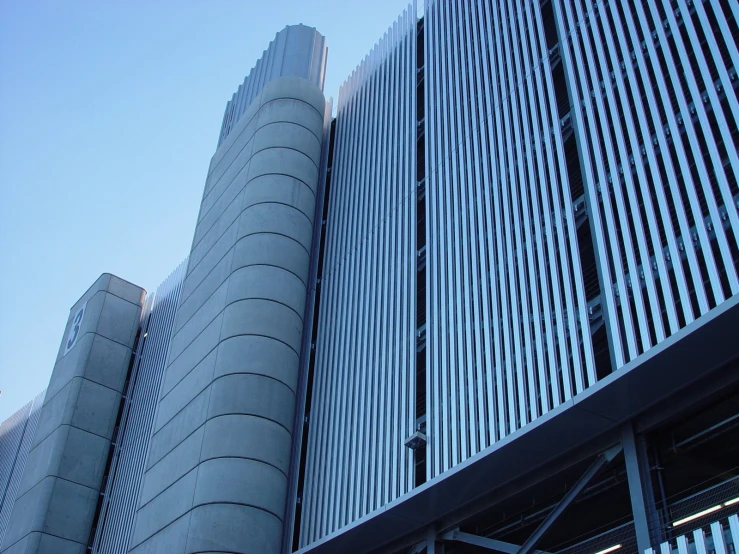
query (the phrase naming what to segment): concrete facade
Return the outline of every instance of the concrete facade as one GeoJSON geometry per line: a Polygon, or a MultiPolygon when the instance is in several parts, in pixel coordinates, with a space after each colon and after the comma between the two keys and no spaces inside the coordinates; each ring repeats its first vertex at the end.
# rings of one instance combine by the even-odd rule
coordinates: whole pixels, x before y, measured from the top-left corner
{"type": "Polygon", "coordinates": [[[68,554],[85,552],[94,518],[132,351],[138,330],[144,290],[109,274],[103,274],[72,308],[40,415],[33,443],[19,488],[3,545],[3,554],[68,554]]]}
{"type": "Polygon", "coordinates": [[[280,552],[282,537],[300,351],[318,182],[325,102],[321,89],[303,78],[281,77],[268,82],[221,145],[211,161],[170,348],[130,549],[135,554],[170,552],[280,552]]]}

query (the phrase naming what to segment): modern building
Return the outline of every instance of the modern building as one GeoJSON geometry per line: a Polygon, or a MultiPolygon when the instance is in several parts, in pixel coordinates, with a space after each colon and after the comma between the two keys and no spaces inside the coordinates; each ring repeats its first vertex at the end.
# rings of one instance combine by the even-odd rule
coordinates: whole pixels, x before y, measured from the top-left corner
{"type": "Polygon", "coordinates": [[[0,426],[0,545],[7,530],[9,520],[34,436],[39,417],[39,411],[44,399],[45,390],[3,422],[0,426]]]}
{"type": "Polygon", "coordinates": [[[113,276],[103,276],[73,308],[0,552],[187,553],[203,552],[316,553],[543,553],[562,554],[736,552],[739,534],[739,7],[727,0],[638,0],[623,3],[586,0],[428,0],[410,5],[342,86],[335,111],[322,93],[327,54],[325,39],[314,29],[295,25],[280,32],[228,104],[210,166],[189,259],[152,295],[113,276]]]}

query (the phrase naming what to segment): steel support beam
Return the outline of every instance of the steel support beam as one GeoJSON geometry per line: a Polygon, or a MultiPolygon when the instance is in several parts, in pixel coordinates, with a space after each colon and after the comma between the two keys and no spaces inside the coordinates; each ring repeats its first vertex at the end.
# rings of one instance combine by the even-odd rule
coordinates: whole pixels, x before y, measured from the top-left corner
{"type": "Polygon", "coordinates": [[[438,535],[435,529],[431,528],[428,531],[426,542],[426,554],[444,554],[445,550],[443,543],[439,541],[438,535]]]}
{"type": "Polygon", "coordinates": [[[593,463],[569,491],[565,495],[517,552],[517,554],[531,554],[535,552],[534,548],[539,541],[552,525],[586,486],[594,476],[618,454],[622,448],[620,444],[599,455],[593,463]]]}
{"type": "MultiPolygon", "coordinates": [[[[460,542],[477,546],[505,554],[516,554],[521,547],[518,545],[498,540],[463,532],[457,528],[442,535],[442,540],[460,542]]],[[[534,550],[532,554],[550,554],[546,552],[539,550],[534,550]]]]}
{"type": "Polygon", "coordinates": [[[622,442],[627,473],[631,503],[638,549],[641,552],[662,541],[662,530],[653,493],[645,440],[637,440],[632,423],[628,423],[622,427],[622,442]]]}

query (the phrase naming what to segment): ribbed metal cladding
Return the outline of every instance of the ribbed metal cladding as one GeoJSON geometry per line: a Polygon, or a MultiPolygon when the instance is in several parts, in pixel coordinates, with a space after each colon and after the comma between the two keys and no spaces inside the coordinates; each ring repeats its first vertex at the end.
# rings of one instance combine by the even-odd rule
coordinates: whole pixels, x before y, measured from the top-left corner
{"type": "Polygon", "coordinates": [[[275,36],[254,67],[245,78],[226,106],[219,136],[218,147],[222,143],[267,82],[279,76],[294,76],[304,78],[323,90],[326,62],[328,52],[325,38],[313,28],[302,25],[293,25],[286,27],[275,36]]]}
{"type": "Polygon", "coordinates": [[[590,0],[557,0],[553,2],[561,48],[579,150],[589,216],[601,282],[601,292],[614,369],[618,369],[739,291],[737,241],[739,230],[738,148],[739,105],[736,91],[739,54],[737,47],[737,2],[721,0],[638,0],[627,2],[594,2],[590,0]]]}
{"type": "Polygon", "coordinates": [[[595,366],[573,210],[573,202],[545,34],[539,2],[455,0],[427,2],[425,11],[426,149],[428,248],[427,326],[428,479],[438,475],[561,404],[595,382],[595,366]]]}
{"type": "Polygon", "coordinates": [[[321,292],[321,304],[316,341],[315,378],[313,387],[302,511],[300,544],[308,544],[372,511],[407,492],[412,486],[412,456],[402,443],[414,430],[415,302],[416,255],[415,246],[416,97],[416,4],[406,10],[340,89],[321,292]]]}
{"type": "Polygon", "coordinates": [[[144,473],[146,457],[172,332],[187,264],[186,258],[155,291],[147,296],[142,314],[140,335],[134,362],[125,393],[123,410],[114,442],[114,449],[103,494],[104,498],[96,525],[96,529],[92,545],[92,552],[102,554],[126,554],[131,536],[141,483],[144,473]]]}
{"type": "Polygon", "coordinates": [[[643,554],[670,553],[675,551],[679,554],[687,554],[691,552],[736,552],[739,546],[739,514],[734,514],[705,526],[701,529],[697,529],[691,533],[686,533],[675,538],[645,550],[643,554]]]}
{"type": "Polygon", "coordinates": [[[387,81],[386,57],[375,50],[344,86],[339,102],[313,390],[301,539],[304,546],[376,509],[406,490],[414,468],[406,453],[394,457],[404,434],[413,431],[416,415],[426,426],[426,481],[437,476],[559,406],[644,353],[739,292],[739,189],[737,185],[739,133],[737,3],[723,0],[637,0],[630,2],[582,0],[426,0],[423,18],[423,66],[418,78],[422,119],[415,130],[414,81],[403,77],[413,67],[401,65],[400,81],[387,81]],[[407,404],[416,400],[414,346],[392,362],[414,321],[415,295],[425,278],[425,311],[418,321],[419,370],[425,359],[425,419],[407,404]],[[405,158],[419,164],[418,196],[411,187],[400,193],[401,202],[384,198],[389,180],[404,178],[405,158]],[[415,264],[403,257],[414,250],[416,232],[405,220],[425,226],[425,249],[419,244],[419,286],[414,286],[415,264]],[[393,380],[399,375],[407,386],[398,397],[393,380]],[[389,258],[383,239],[395,249],[389,258]],[[414,133],[398,135],[397,125],[414,133]]]}
{"type": "Polygon", "coordinates": [[[46,391],[45,390],[0,424],[0,548],[3,541],[17,493],[32,443],[46,391]]]}

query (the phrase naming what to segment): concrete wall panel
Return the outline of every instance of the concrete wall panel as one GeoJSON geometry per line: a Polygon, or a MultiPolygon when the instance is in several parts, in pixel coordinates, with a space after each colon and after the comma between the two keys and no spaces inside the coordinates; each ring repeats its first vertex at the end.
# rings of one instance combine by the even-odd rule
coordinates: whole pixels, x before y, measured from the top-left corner
{"type": "Polygon", "coordinates": [[[187,546],[173,552],[243,552],[278,553],[281,542],[299,362],[314,220],[323,127],[324,99],[319,89],[294,77],[271,81],[245,114],[213,158],[202,201],[174,337],[171,344],[147,466],[131,552],[148,553],[189,516],[187,546]]]}
{"type": "Polygon", "coordinates": [[[222,259],[228,254],[232,247],[235,234],[238,228],[238,221],[237,219],[210,251],[206,252],[198,263],[189,262],[188,269],[188,279],[183,285],[183,300],[187,298],[193,291],[211,272],[222,259]],[[192,274],[193,284],[188,283],[192,274]]]}
{"type": "Polygon", "coordinates": [[[239,226],[236,239],[252,234],[265,233],[282,235],[293,239],[300,243],[308,253],[311,249],[311,236],[307,233],[312,230],[311,221],[300,211],[292,207],[282,204],[268,204],[264,203],[251,206],[244,211],[239,219],[239,226]]]}
{"type": "Polygon", "coordinates": [[[216,380],[211,384],[211,400],[208,412],[208,419],[221,415],[236,414],[245,414],[258,416],[278,423],[287,429],[291,429],[294,409],[294,394],[290,389],[280,382],[259,375],[243,374],[226,375],[216,380]]]}
{"type": "Polygon", "coordinates": [[[268,553],[279,552],[281,541],[282,521],[270,513],[248,505],[228,504],[209,504],[196,507],[192,511],[188,540],[185,552],[268,553]]]}
{"type": "Polygon", "coordinates": [[[189,344],[175,343],[170,346],[169,360],[171,360],[170,364],[175,366],[179,373],[171,376],[178,381],[218,345],[223,315],[223,311],[202,330],[189,344]]]}
{"type": "Polygon", "coordinates": [[[256,131],[253,138],[253,151],[256,152],[271,147],[280,146],[301,152],[308,156],[317,167],[320,163],[321,149],[321,140],[309,129],[297,124],[283,121],[269,122],[260,121],[260,126],[256,131]]]}
{"type": "Polygon", "coordinates": [[[197,317],[192,317],[187,320],[182,319],[182,326],[176,330],[172,338],[170,347],[174,353],[182,352],[198,335],[202,333],[207,326],[215,320],[225,307],[226,303],[227,293],[230,283],[224,282],[214,293],[204,300],[197,309],[197,317]]]}
{"type": "Polygon", "coordinates": [[[230,195],[235,196],[249,180],[250,165],[243,163],[243,158],[251,156],[253,148],[253,134],[256,130],[256,124],[249,129],[248,143],[238,154],[239,159],[230,164],[219,169],[209,180],[217,179],[204,198],[202,203],[195,235],[196,242],[202,234],[201,226],[207,231],[214,220],[222,216],[229,203],[222,199],[230,195]]]}
{"type": "Polygon", "coordinates": [[[112,438],[120,403],[121,396],[119,392],[90,381],[86,379],[81,379],[79,391],[70,424],[78,428],[103,437],[112,438]]]}
{"type": "MultiPolygon", "coordinates": [[[[252,179],[259,176],[275,174],[291,176],[304,182],[309,186],[317,182],[318,172],[318,167],[312,159],[302,152],[279,146],[275,146],[253,153],[249,174],[252,179]]],[[[315,184],[311,188],[315,189],[315,184]]]]}
{"type": "Polygon", "coordinates": [[[108,388],[80,377],[74,377],[54,396],[46,401],[40,417],[34,442],[36,446],[60,425],[72,425],[89,432],[104,437],[111,437],[120,402],[120,392],[108,388]]]}
{"type": "Polygon", "coordinates": [[[210,391],[209,387],[198,395],[170,420],[154,433],[150,441],[147,471],[162,458],[170,452],[197,429],[203,422],[207,413],[210,391]]]}
{"type": "Polygon", "coordinates": [[[45,533],[82,544],[88,539],[99,491],[52,476],[48,476],[16,500],[6,536],[3,543],[5,549],[32,532],[45,533]]]}
{"type": "MultiPolygon", "coordinates": [[[[209,173],[203,199],[203,206],[210,206],[209,199],[219,188],[228,183],[227,171],[234,166],[243,167],[244,163],[238,163],[251,155],[252,140],[255,132],[258,126],[258,120],[253,116],[257,114],[256,110],[248,120],[244,122],[244,126],[239,130],[237,139],[231,144],[226,146],[224,156],[216,166],[209,173]]],[[[202,222],[202,218],[198,218],[198,224],[202,222]]]]}
{"type": "Polygon", "coordinates": [[[308,253],[302,245],[293,239],[285,236],[276,234],[261,233],[246,236],[240,239],[233,248],[232,271],[250,265],[270,265],[283,268],[293,273],[306,283],[308,275],[310,260],[308,253]]]}
{"type": "Polygon", "coordinates": [[[86,333],[79,337],[75,346],[64,356],[60,357],[55,366],[55,371],[59,378],[54,380],[54,383],[49,383],[47,390],[46,399],[51,399],[74,377],[82,377],[81,373],[86,370],[87,363],[96,335],[93,333],[86,333]]]}
{"type": "Polygon", "coordinates": [[[227,210],[233,205],[238,207],[240,205],[239,198],[248,179],[248,167],[244,167],[240,171],[233,175],[229,176],[229,181],[225,181],[222,190],[214,191],[213,196],[213,205],[209,207],[204,206],[205,210],[201,215],[201,219],[197,226],[193,241],[193,245],[197,244],[205,233],[211,229],[215,224],[233,217],[228,215],[227,210]]]}
{"type": "Polygon", "coordinates": [[[127,368],[130,358],[130,350],[127,346],[97,334],[94,337],[83,376],[88,380],[121,393],[125,383],[127,368]]]}
{"type": "Polygon", "coordinates": [[[131,543],[132,548],[129,552],[132,554],[160,554],[169,552],[176,553],[184,553],[186,547],[191,515],[191,511],[186,514],[158,532],[142,543],[138,544],[131,543]]]}
{"type": "Polygon", "coordinates": [[[67,425],[61,425],[30,452],[26,463],[25,474],[17,495],[22,496],[34,485],[47,476],[54,476],[92,488],[96,487],[102,480],[109,450],[109,441],[104,438],[67,425]]]}
{"type": "Polygon", "coordinates": [[[139,544],[131,543],[132,549],[128,551],[132,554],[160,554],[168,552],[178,553],[185,552],[185,547],[187,544],[187,533],[190,526],[190,516],[191,512],[187,512],[185,515],[171,523],[150,538],[139,544]]]}
{"type": "Polygon", "coordinates": [[[309,130],[317,137],[321,137],[323,114],[316,111],[313,106],[301,100],[286,98],[276,98],[265,103],[261,109],[259,115],[260,119],[259,122],[262,126],[278,122],[289,122],[303,127],[309,130]]]}
{"type": "Polygon", "coordinates": [[[302,181],[286,175],[260,175],[249,182],[244,192],[243,209],[262,203],[275,203],[284,204],[295,208],[305,215],[308,220],[312,222],[315,214],[315,196],[313,190],[302,181]]]}
{"type": "Polygon", "coordinates": [[[180,381],[173,386],[160,401],[158,408],[154,430],[158,430],[188,404],[208,386],[212,380],[218,350],[214,350],[180,381]]]}
{"type": "Polygon", "coordinates": [[[24,474],[10,520],[9,531],[3,542],[3,552],[52,553],[85,551],[90,534],[121,399],[121,390],[126,379],[139,323],[145,290],[109,274],[103,274],[85,293],[71,309],[46,398],[39,414],[39,420],[24,474]]]}
{"type": "Polygon", "coordinates": [[[140,505],[147,504],[167,488],[190,472],[198,463],[204,435],[204,427],[200,427],[173,449],[147,472],[143,481],[139,501],[140,505]]]}
{"type": "Polygon", "coordinates": [[[69,429],[69,425],[62,425],[50,434],[34,448],[29,452],[21,481],[16,494],[19,498],[43,480],[46,476],[58,474],[59,466],[68,434],[69,429]]]}
{"type": "Polygon", "coordinates": [[[204,460],[229,456],[247,458],[262,461],[275,467],[287,475],[290,459],[291,435],[284,427],[275,422],[257,416],[229,414],[223,416],[212,418],[206,422],[200,459],[204,460]]]}
{"type": "Polygon", "coordinates": [[[3,552],[31,532],[39,532],[43,530],[45,515],[53,490],[54,478],[40,480],[24,494],[18,496],[14,504],[7,530],[3,543],[3,552]]]}
{"type": "Polygon", "coordinates": [[[84,554],[86,551],[86,547],[79,543],[42,533],[32,532],[4,552],[8,554],[34,554],[38,552],[52,552],[55,554],[84,554]]]}
{"type": "Polygon", "coordinates": [[[239,373],[248,373],[264,375],[283,383],[292,390],[296,390],[299,359],[298,354],[286,344],[270,337],[250,335],[240,335],[224,340],[219,344],[218,353],[218,363],[213,374],[214,379],[225,375],[239,373]]]}
{"type": "MultiPolygon", "coordinates": [[[[320,89],[311,85],[311,83],[305,80],[288,77],[280,80],[271,87],[265,87],[261,100],[263,104],[267,105],[276,100],[291,102],[300,101],[298,102],[310,105],[322,119],[325,102],[323,94],[320,89]]],[[[314,125],[313,130],[318,125],[320,129],[320,123],[314,125]]],[[[320,137],[320,131],[316,134],[320,137]]]]}
{"type": "Polygon", "coordinates": [[[288,307],[277,302],[260,299],[248,299],[229,304],[223,313],[222,339],[240,335],[254,335],[270,337],[281,341],[291,347],[295,352],[299,352],[302,328],[301,317],[288,307]]]}
{"type": "Polygon", "coordinates": [[[98,321],[102,311],[106,293],[103,291],[97,291],[91,295],[89,291],[74,306],[67,321],[58,352],[55,364],[62,358],[70,355],[74,349],[80,345],[80,340],[88,334],[97,332],[98,321]],[[80,323],[77,341],[72,349],[67,350],[66,345],[73,323],[73,319],[77,313],[77,308],[80,308],[85,305],[84,317],[80,323]]]}
{"type": "Polygon", "coordinates": [[[197,226],[192,246],[197,246],[206,235],[211,234],[221,235],[238,215],[241,203],[240,198],[244,187],[248,181],[248,168],[239,169],[235,166],[227,172],[225,178],[229,180],[222,190],[214,191],[212,195],[213,206],[209,207],[203,218],[203,222],[197,226]],[[235,196],[229,199],[229,191],[235,196]]]}
{"type": "Polygon", "coordinates": [[[262,265],[251,265],[234,271],[229,280],[228,294],[226,298],[226,305],[242,299],[263,299],[278,302],[292,309],[298,314],[302,314],[305,304],[306,291],[304,283],[295,275],[283,269],[272,266],[262,265]]]}
{"type": "Polygon", "coordinates": [[[177,320],[175,329],[179,328],[182,322],[189,320],[204,300],[214,293],[230,274],[234,251],[232,247],[225,255],[216,260],[207,256],[199,266],[193,270],[189,277],[193,283],[187,294],[182,296],[182,301],[178,309],[177,320]]]}
{"type": "Polygon", "coordinates": [[[45,516],[43,527],[35,530],[65,539],[83,544],[88,540],[100,491],[68,481],[54,477],[47,477],[45,481],[52,481],[53,489],[45,516]]]}
{"type": "MultiPolygon", "coordinates": [[[[59,466],[56,475],[60,478],[93,488],[97,488],[101,482],[105,470],[110,444],[106,438],[84,431],[76,427],[68,427],[67,435],[59,466]]],[[[59,427],[60,432],[65,427],[59,427]]]]}
{"type": "MultiPolygon", "coordinates": [[[[82,382],[82,378],[71,378],[59,391],[56,395],[50,397],[49,395],[45,398],[34,438],[34,448],[47,438],[59,425],[70,425],[75,406],[76,398],[79,392],[82,382]]],[[[24,474],[24,480],[27,478],[24,474]]]]}
{"type": "Polygon", "coordinates": [[[133,304],[111,294],[105,294],[104,302],[97,327],[96,333],[102,336],[124,345],[132,345],[136,333],[138,329],[141,306],[133,304]]]}
{"type": "Polygon", "coordinates": [[[224,142],[219,146],[210,161],[204,196],[208,191],[210,186],[217,182],[218,178],[217,172],[222,166],[230,164],[238,156],[249,155],[241,153],[245,143],[245,136],[250,137],[253,132],[253,126],[256,125],[255,115],[259,112],[261,107],[259,102],[254,102],[247,107],[242,116],[233,128],[231,132],[224,142]]]}
{"type": "Polygon", "coordinates": [[[248,497],[250,505],[265,510],[281,520],[284,516],[284,506],[287,483],[286,475],[272,466],[259,461],[242,458],[217,458],[203,461],[199,466],[198,480],[193,501],[194,505],[221,503],[240,503],[248,497]]]}
{"type": "Polygon", "coordinates": [[[184,515],[192,507],[192,500],[196,484],[197,470],[193,470],[178,480],[151,501],[139,508],[131,541],[131,545],[136,545],[164,528],[172,522],[184,515]]]}
{"type": "Polygon", "coordinates": [[[142,288],[127,281],[113,274],[105,274],[109,279],[105,289],[107,292],[124,300],[135,305],[142,305],[145,297],[145,292],[142,288]]]}
{"type": "Polygon", "coordinates": [[[95,333],[86,333],[79,338],[75,347],[71,349],[67,355],[62,357],[56,365],[54,370],[57,377],[47,390],[47,398],[51,399],[59,392],[60,388],[64,386],[74,377],[81,377],[120,392],[125,381],[125,371],[130,358],[130,351],[126,346],[95,333]]]}
{"type": "Polygon", "coordinates": [[[200,363],[214,363],[215,360],[209,361],[208,358],[215,353],[212,343],[212,335],[216,335],[220,334],[220,329],[213,325],[196,338],[190,346],[176,359],[171,361],[163,380],[161,395],[165,395],[200,363]]]}
{"type": "Polygon", "coordinates": [[[228,252],[236,238],[238,226],[236,222],[224,232],[220,234],[211,229],[195,247],[191,251],[189,260],[188,274],[201,263],[204,257],[213,249],[215,249],[215,253],[210,254],[217,260],[228,252]]]}

